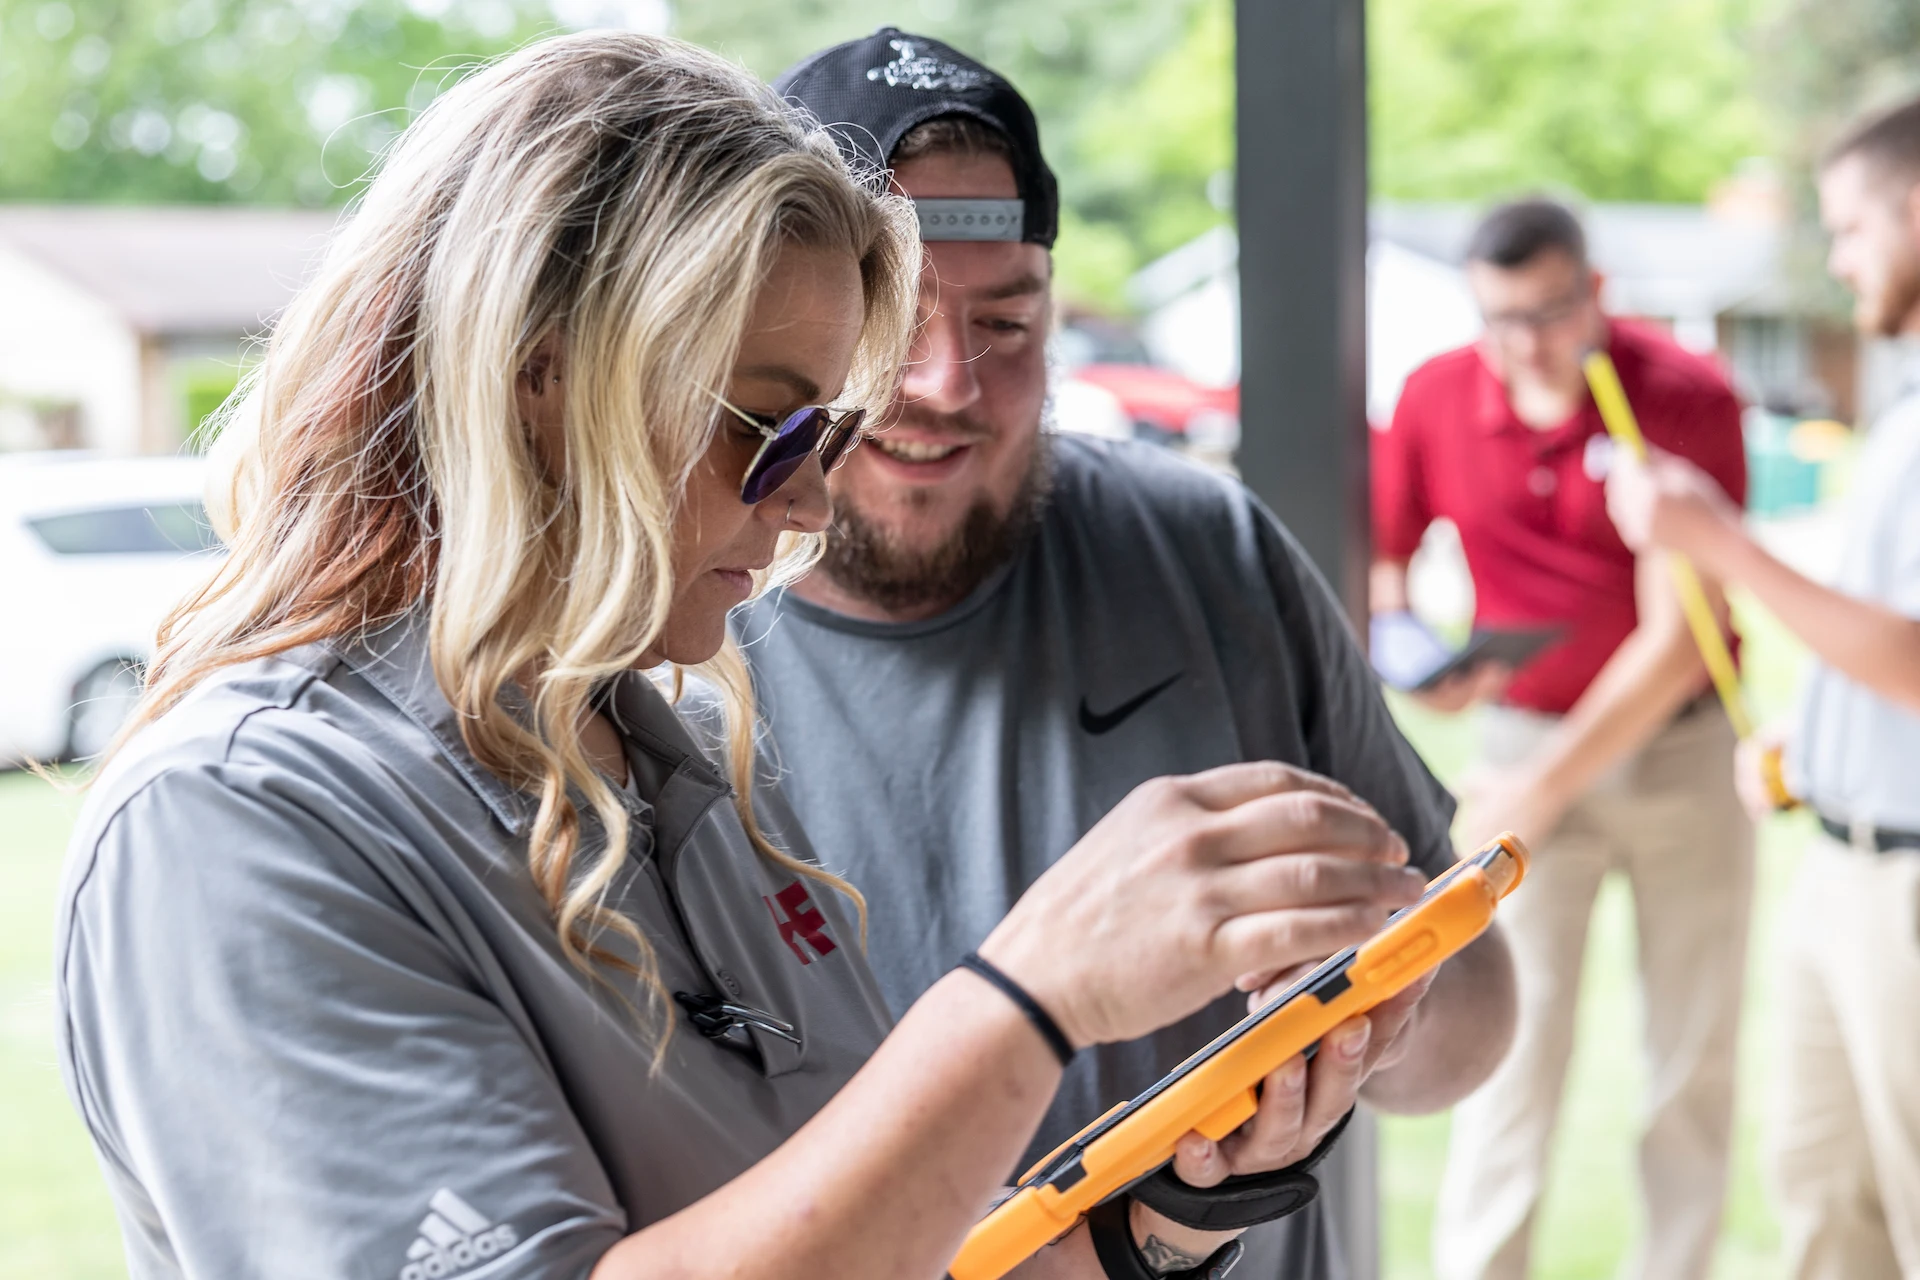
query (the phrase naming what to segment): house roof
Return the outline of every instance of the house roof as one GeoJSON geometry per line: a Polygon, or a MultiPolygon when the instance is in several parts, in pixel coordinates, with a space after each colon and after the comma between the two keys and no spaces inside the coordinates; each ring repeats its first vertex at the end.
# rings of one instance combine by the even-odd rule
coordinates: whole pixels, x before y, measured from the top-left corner
{"type": "MultiPolygon", "coordinates": [[[[1590,259],[1609,277],[1608,303],[1618,311],[1646,315],[1717,314],[1728,311],[1775,311],[1785,308],[1790,292],[1784,279],[1783,253],[1786,237],[1781,227],[1753,219],[1720,216],[1706,206],[1621,203],[1595,203],[1579,210],[1588,238],[1590,259]]],[[[1377,202],[1369,209],[1372,235],[1447,264],[1462,264],[1467,240],[1485,209],[1469,205],[1377,202]]]]}
{"type": "Polygon", "coordinates": [[[316,263],[339,212],[211,206],[134,207],[130,206],[0,205],[0,240],[92,294],[142,332],[155,336],[246,333],[262,328],[285,305],[316,263]]]}
{"type": "MultiPolygon", "coordinates": [[[[1790,309],[1791,295],[1784,267],[1786,236],[1781,228],[1751,219],[1718,216],[1706,207],[1618,203],[1589,205],[1580,210],[1593,262],[1608,276],[1608,305],[1624,313],[1650,315],[1713,315],[1729,311],[1768,313],[1790,309]]],[[[1368,211],[1372,242],[1389,243],[1438,263],[1457,268],[1463,261],[1466,243],[1484,208],[1463,204],[1374,202],[1368,211]]],[[[1209,231],[1143,268],[1129,283],[1135,304],[1150,310],[1233,268],[1238,254],[1231,229],[1221,227],[1209,231]]]]}

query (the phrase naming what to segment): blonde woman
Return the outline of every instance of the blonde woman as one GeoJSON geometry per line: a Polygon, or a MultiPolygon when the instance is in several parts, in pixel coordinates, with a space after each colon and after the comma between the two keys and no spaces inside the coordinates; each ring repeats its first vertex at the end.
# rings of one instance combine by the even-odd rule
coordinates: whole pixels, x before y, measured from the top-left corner
{"type": "MultiPolygon", "coordinates": [[[[280,328],[242,410],[246,510],[219,578],[168,622],[143,713],[93,790],[71,854],[58,947],[62,1064],[104,1163],[136,1277],[937,1277],[1029,1137],[1069,1054],[1185,1015],[1236,980],[1327,952],[1411,896],[1401,842],[1337,788],[1275,766],[1242,766],[1143,787],[1099,827],[891,1031],[861,951],[858,896],[816,863],[754,756],[752,711],[723,619],[762,582],[800,567],[828,516],[824,471],[860,430],[857,405],[885,397],[908,335],[918,259],[909,211],[850,176],[832,145],[739,71],[674,41],[597,34],[550,41],[469,77],[412,126],[280,328]]],[[[1291,1076],[1226,1150],[1240,1167],[1279,1167],[1315,1144],[1291,1076]]],[[[1175,1229],[1137,1206],[1126,1224],[1133,1259],[1232,1253],[1224,1238],[1175,1229]]],[[[1032,1263],[1027,1274],[1102,1274],[1083,1229],[1032,1263]]]]}

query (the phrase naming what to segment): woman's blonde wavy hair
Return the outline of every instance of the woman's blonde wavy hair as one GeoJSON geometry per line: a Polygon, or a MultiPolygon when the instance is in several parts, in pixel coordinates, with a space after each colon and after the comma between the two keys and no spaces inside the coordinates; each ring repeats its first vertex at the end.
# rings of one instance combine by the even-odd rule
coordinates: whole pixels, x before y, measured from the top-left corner
{"type": "MultiPolygon", "coordinates": [[[[602,964],[633,974],[655,1009],[664,995],[648,939],[604,902],[627,846],[628,816],[585,753],[578,731],[597,688],[635,665],[661,632],[672,596],[671,543],[688,475],[707,446],[758,287],[787,245],[843,250],[859,261],[867,307],[848,396],[878,406],[890,395],[912,323],[919,248],[909,205],[848,168],[827,134],[741,70],[684,42],[619,32],[548,39],[477,71],[441,97],[403,134],[311,281],[289,307],[225,424],[231,490],[210,500],[229,509],[232,553],[211,583],[164,622],[145,697],[126,733],[154,720],[214,670],[326,638],[359,636],[425,603],[433,668],[476,759],[539,802],[527,856],[570,961],[600,979],[602,964]],[[516,409],[514,382],[540,344],[558,335],[566,347],[565,461],[544,466],[516,409]],[[606,835],[583,841],[581,799],[606,835]],[[500,699],[518,685],[528,709],[517,718],[500,699]]],[[[756,721],[743,658],[731,641],[702,671],[723,693],[739,817],[763,858],[852,895],[851,886],[769,842],[752,811],[756,721]]],[[[790,538],[767,578],[784,580],[811,563],[816,539],[790,538]]]]}

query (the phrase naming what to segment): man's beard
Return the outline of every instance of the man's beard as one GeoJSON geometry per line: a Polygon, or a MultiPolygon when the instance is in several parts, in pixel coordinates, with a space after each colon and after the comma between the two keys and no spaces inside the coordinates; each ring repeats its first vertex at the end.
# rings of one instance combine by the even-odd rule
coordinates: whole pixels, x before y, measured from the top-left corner
{"type": "Polygon", "coordinates": [[[842,505],[829,532],[819,567],[838,587],[888,612],[918,611],[931,606],[944,609],[962,601],[1018,552],[1037,527],[1052,489],[1053,460],[1050,434],[1037,433],[1032,455],[1019,487],[1005,512],[984,499],[974,505],[948,538],[929,548],[917,550],[899,546],[883,526],[867,519],[849,504],[842,505]]]}
{"type": "Polygon", "coordinates": [[[1890,338],[1900,336],[1916,308],[1920,308],[1920,255],[1905,249],[1891,265],[1867,327],[1874,335],[1890,338]]]}

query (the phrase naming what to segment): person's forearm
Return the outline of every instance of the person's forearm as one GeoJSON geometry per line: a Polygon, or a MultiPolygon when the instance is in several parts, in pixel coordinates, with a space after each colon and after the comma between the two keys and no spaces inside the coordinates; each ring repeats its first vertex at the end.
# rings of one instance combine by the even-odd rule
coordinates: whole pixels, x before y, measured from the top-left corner
{"type": "Polygon", "coordinates": [[[1411,607],[1407,587],[1408,562],[1377,559],[1371,563],[1369,578],[1369,608],[1371,613],[1384,613],[1405,610],[1411,607]]]}
{"type": "Polygon", "coordinates": [[[1920,711],[1920,622],[1814,581],[1775,558],[1736,525],[1719,534],[1701,557],[1702,568],[1724,581],[1741,583],[1825,663],[1878,693],[1920,711]]]}
{"type": "Polygon", "coordinates": [[[1510,953],[1497,924],[1440,969],[1406,1032],[1408,1039],[1403,1055],[1395,1065],[1377,1070],[1362,1089],[1362,1098],[1381,1110],[1401,1114],[1426,1114],[1450,1107],[1480,1085],[1501,1061],[1510,1045],[1517,1015],[1515,977],[1510,953]]]}
{"type": "Polygon", "coordinates": [[[1525,768],[1533,786],[1563,806],[1583,795],[1602,774],[1646,744],[1686,702],[1707,687],[1707,673],[1689,632],[1675,619],[1662,624],[1640,627],[1623,642],[1525,768]]]}
{"type": "MultiPolygon", "coordinates": [[[[773,1280],[799,1275],[833,1276],[838,1280],[937,1280],[1031,1138],[1057,1086],[1061,1068],[1045,1043],[1006,998],[969,974],[955,973],[931,988],[848,1085],[790,1139],[744,1174],[690,1207],[620,1241],[596,1266],[591,1280],[690,1280],[718,1275],[773,1280]]],[[[1083,1242],[1054,1250],[1036,1270],[1055,1276],[1101,1274],[1083,1242]]]]}

